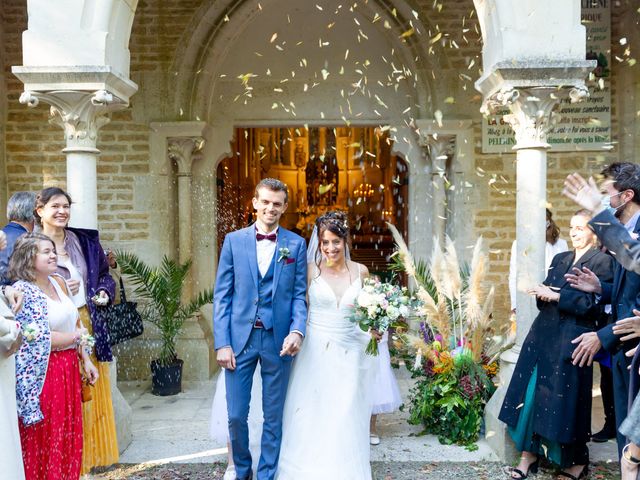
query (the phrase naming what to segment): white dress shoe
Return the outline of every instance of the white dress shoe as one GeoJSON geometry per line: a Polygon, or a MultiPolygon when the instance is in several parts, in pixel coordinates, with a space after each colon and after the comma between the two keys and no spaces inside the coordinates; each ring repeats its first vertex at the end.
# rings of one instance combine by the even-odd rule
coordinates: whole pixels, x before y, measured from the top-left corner
{"type": "Polygon", "coordinates": [[[223,477],[223,480],[236,480],[236,473],[235,466],[233,465],[229,465],[226,470],[223,477]]]}
{"type": "Polygon", "coordinates": [[[374,446],[380,444],[380,438],[378,435],[374,434],[370,434],[370,444],[374,446]]]}

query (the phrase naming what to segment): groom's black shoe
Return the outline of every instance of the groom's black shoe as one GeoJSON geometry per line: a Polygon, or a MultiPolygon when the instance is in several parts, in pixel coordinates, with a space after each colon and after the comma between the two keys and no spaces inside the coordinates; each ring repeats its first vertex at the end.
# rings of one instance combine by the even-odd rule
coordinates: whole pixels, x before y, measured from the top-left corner
{"type": "Polygon", "coordinates": [[[591,436],[591,442],[602,443],[606,442],[610,439],[616,438],[616,430],[614,426],[606,422],[602,430],[596,433],[591,436]]]}

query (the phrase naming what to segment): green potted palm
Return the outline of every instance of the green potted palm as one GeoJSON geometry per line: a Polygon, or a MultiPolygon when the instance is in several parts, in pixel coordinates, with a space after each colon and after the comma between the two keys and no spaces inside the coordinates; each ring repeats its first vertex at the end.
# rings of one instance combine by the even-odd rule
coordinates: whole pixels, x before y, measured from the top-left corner
{"type": "Polygon", "coordinates": [[[183,360],[177,357],[176,342],[186,320],[192,316],[203,306],[213,301],[213,290],[202,291],[187,303],[183,303],[182,294],[183,286],[191,265],[191,259],[182,264],[164,256],[159,267],[153,268],[149,266],[133,253],[125,252],[117,252],[116,257],[122,273],[128,275],[135,289],[134,293],[145,301],[140,313],[143,319],[157,327],[161,336],[161,347],[158,357],[151,361],[152,385],[152,393],[160,396],[175,395],[181,391],[181,387],[183,360]]]}

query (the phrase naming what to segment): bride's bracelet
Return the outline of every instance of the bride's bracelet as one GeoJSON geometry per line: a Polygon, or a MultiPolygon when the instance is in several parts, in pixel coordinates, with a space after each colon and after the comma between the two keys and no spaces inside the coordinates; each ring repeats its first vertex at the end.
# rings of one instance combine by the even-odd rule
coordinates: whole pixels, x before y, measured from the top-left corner
{"type": "Polygon", "coordinates": [[[635,465],[636,466],[640,465],[640,459],[637,458],[631,455],[628,450],[631,444],[626,444],[628,445],[625,445],[622,451],[622,458],[631,464],[635,465]]]}

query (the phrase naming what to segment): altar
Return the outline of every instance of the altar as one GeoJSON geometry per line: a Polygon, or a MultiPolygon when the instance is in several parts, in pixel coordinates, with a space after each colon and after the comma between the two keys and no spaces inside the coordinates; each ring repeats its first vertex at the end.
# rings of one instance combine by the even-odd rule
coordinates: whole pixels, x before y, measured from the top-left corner
{"type": "Polygon", "coordinates": [[[385,222],[393,223],[405,235],[407,230],[408,192],[408,168],[403,158],[392,153],[394,132],[388,127],[330,127],[291,126],[263,128],[236,128],[232,149],[233,155],[220,163],[217,172],[217,188],[218,248],[220,248],[225,234],[254,222],[254,212],[251,202],[255,186],[260,179],[267,177],[279,178],[289,186],[289,206],[281,220],[282,225],[308,239],[318,216],[330,210],[342,210],[348,213],[352,234],[352,257],[372,270],[381,273],[385,272],[388,256],[393,252],[393,241],[385,222]]]}

